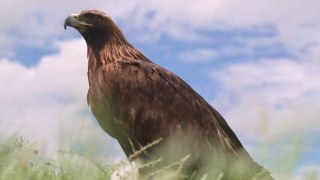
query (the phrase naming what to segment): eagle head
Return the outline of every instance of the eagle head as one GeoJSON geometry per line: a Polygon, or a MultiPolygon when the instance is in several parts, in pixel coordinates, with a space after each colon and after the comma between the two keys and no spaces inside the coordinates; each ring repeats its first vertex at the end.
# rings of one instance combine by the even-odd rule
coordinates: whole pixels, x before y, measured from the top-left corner
{"type": "Polygon", "coordinates": [[[97,10],[87,10],[82,12],[78,14],[72,14],[67,17],[64,24],[64,28],[66,29],[68,25],[69,26],[72,27],[76,29],[81,33],[83,33],[89,30],[93,30],[94,29],[99,30],[97,29],[104,30],[108,27],[109,23],[110,25],[111,20],[105,13],[97,10]]]}
{"type": "Polygon", "coordinates": [[[103,12],[96,10],[87,10],[77,14],[72,14],[68,16],[65,20],[64,24],[64,28],[67,29],[68,26],[71,27],[75,28],[84,38],[87,42],[89,44],[93,44],[93,43],[97,44],[99,42],[105,42],[109,40],[110,39],[117,39],[111,37],[118,36],[122,36],[122,34],[119,29],[109,16],[108,16],[103,12]]]}

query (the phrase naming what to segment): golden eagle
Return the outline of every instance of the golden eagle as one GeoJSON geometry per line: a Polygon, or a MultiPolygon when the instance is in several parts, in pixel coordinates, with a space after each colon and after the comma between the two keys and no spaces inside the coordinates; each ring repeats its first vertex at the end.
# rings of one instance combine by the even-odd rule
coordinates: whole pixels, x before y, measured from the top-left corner
{"type": "MultiPolygon", "coordinates": [[[[125,153],[128,157],[141,148],[162,137],[163,141],[147,151],[139,155],[139,159],[147,161],[156,156],[163,156],[163,163],[178,160],[187,155],[190,157],[184,167],[184,173],[197,179],[206,173],[215,177],[222,172],[224,179],[249,179],[266,170],[254,162],[244,148],[235,134],[221,115],[194,90],[185,82],[175,74],[152,62],[126,40],[123,34],[114,22],[105,13],[95,10],[87,10],[77,14],[72,14],[65,19],[64,27],[70,26],[78,30],[85,40],[87,45],[88,71],[89,88],[87,98],[88,103],[95,117],[105,132],[117,140],[125,153]],[[235,163],[242,168],[241,173],[235,173],[235,163]]],[[[268,172],[260,176],[266,179],[273,179],[268,172]]]]}

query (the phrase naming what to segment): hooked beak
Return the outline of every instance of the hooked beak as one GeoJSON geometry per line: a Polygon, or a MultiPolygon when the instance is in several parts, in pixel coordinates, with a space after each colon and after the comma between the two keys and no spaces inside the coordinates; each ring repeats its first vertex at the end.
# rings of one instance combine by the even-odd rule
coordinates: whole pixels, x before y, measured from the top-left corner
{"type": "Polygon", "coordinates": [[[65,20],[64,24],[64,28],[66,31],[67,27],[67,26],[74,27],[76,27],[78,22],[78,14],[72,14],[68,16],[65,20]]]}
{"type": "Polygon", "coordinates": [[[86,27],[87,26],[91,26],[93,25],[80,21],[79,20],[79,14],[72,14],[68,16],[65,20],[64,25],[64,29],[66,30],[68,26],[72,27],[80,31],[84,31],[86,27]]]}

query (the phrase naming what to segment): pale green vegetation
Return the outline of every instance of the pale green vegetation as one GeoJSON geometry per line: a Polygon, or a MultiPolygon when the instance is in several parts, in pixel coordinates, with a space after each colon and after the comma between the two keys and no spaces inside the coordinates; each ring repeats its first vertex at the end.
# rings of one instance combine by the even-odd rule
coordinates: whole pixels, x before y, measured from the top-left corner
{"type": "Polygon", "coordinates": [[[14,180],[19,179],[28,180],[61,179],[65,180],[74,179],[107,179],[110,177],[111,171],[108,166],[105,167],[99,164],[87,157],[79,154],[75,154],[62,152],[59,153],[59,160],[52,160],[47,158],[37,150],[34,149],[35,144],[30,143],[26,142],[21,138],[10,138],[6,143],[1,144],[0,151],[0,179],[7,180],[14,180]]]}
{"type": "MultiPolygon", "coordinates": [[[[15,138],[10,139],[7,141],[0,144],[0,180],[44,180],[49,179],[60,180],[76,180],[101,179],[106,180],[118,173],[123,179],[138,180],[138,169],[154,166],[161,161],[161,158],[155,160],[155,161],[142,164],[137,163],[134,165],[130,165],[126,159],[117,163],[105,164],[98,162],[89,156],[78,153],[73,153],[66,151],[62,151],[58,152],[58,157],[53,160],[46,157],[37,149],[36,144],[27,142],[20,138],[15,138]]],[[[282,154],[282,158],[278,153],[277,159],[280,170],[285,172],[286,176],[277,172],[273,172],[273,176],[276,179],[296,179],[295,177],[288,175],[297,162],[298,157],[301,153],[302,145],[295,143],[294,145],[287,148],[289,149],[286,154],[282,154]]],[[[178,161],[156,170],[147,176],[157,177],[155,179],[182,179],[185,177],[181,171],[185,161],[190,157],[187,156],[178,161]]],[[[318,179],[317,174],[306,174],[303,179],[318,179]]],[[[157,141],[152,144],[135,153],[131,158],[133,158],[139,154],[144,150],[152,146],[157,143],[157,141]]],[[[223,174],[221,173],[217,175],[216,179],[223,179],[223,174]]],[[[208,179],[204,175],[203,180],[208,179]]]]}

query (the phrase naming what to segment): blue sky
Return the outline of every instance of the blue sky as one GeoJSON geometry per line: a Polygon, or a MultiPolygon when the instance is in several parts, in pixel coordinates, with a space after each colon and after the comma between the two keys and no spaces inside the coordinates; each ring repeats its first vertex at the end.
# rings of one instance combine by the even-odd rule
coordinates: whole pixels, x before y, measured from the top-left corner
{"type": "Polygon", "coordinates": [[[275,172],[282,170],[275,160],[275,154],[285,155],[295,150],[295,142],[302,142],[304,148],[293,173],[299,176],[305,170],[314,169],[320,172],[320,147],[316,140],[320,135],[319,129],[320,87],[319,79],[320,75],[320,14],[317,8],[320,4],[317,0],[310,0],[303,2],[297,0],[289,1],[264,0],[260,1],[245,0],[241,1],[211,0],[196,1],[192,0],[163,1],[158,0],[146,1],[113,0],[102,3],[96,0],[90,2],[73,0],[65,2],[31,0],[27,2],[13,1],[4,2],[0,9],[0,14],[3,18],[0,29],[0,98],[3,108],[0,109],[0,132],[8,136],[16,132],[31,140],[39,139],[48,145],[44,146],[48,151],[66,148],[78,148],[90,142],[98,149],[108,148],[108,153],[99,155],[121,156],[120,150],[116,143],[108,138],[97,125],[86,104],[86,93],[88,86],[86,76],[86,46],[84,41],[74,29],[64,31],[63,26],[64,19],[70,14],[87,9],[100,9],[110,15],[122,29],[128,40],[153,61],[179,75],[195,89],[223,115],[255,159],[269,167],[275,172]],[[259,153],[263,147],[267,153],[263,157],[259,153]]]}

